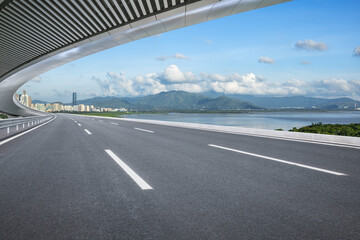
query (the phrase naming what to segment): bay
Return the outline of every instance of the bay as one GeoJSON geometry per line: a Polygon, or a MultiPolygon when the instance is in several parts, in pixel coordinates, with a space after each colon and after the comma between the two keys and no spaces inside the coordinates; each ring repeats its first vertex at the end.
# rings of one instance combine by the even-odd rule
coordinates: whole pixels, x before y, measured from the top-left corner
{"type": "Polygon", "coordinates": [[[279,129],[288,130],[294,127],[298,128],[320,122],[324,123],[339,124],[360,123],[360,111],[337,111],[333,112],[263,112],[241,113],[176,113],[154,114],[141,114],[127,115],[126,118],[145,119],[167,121],[209,124],[227,126],[234,126],[254,128],[265,129],[279,129]]]}

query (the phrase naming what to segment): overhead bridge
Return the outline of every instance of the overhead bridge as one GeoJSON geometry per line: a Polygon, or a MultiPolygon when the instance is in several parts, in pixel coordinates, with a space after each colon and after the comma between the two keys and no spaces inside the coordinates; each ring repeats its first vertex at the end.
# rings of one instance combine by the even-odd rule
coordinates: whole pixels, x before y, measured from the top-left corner
{"type": "Polygon", "coordinates": [[[38,115],[43,113],[25,107],[16,100],[15,93],[23,84],[41,74],[54,68],[91,54],[136,40],[215,19],[252,10],[286,2],[290,0],[153,0],[19,0],[0,0],[0,111],[8,114],[22,116],[38,115]]]}

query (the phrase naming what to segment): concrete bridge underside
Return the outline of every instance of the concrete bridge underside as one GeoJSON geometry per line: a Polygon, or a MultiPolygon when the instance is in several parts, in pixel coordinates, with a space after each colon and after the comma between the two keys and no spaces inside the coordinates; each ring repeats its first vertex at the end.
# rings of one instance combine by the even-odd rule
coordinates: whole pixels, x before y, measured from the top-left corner
{"type": "Polygon", "coordinates": [[[291,0],[26,0],[0,0],[0,111],[12,115],[20,116],[41,115],[42,113],[28,108],[19,103],[14,96],[15,92],[28,81],[41,74],[54,68],[91,54],[136,40],[162,33],[223,17],[290,1],[291,0]]]}

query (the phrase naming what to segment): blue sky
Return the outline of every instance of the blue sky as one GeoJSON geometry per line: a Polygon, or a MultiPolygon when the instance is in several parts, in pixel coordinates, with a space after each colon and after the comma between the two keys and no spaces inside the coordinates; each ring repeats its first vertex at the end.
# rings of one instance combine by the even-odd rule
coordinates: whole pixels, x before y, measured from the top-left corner
{"type": "Polygon", "coordinates": [[[294,0],[294,1],[223,18],[177,30],[126,44],[83,58],[45,73],[21,87],[19,91],[25,89],[35,99],[55,101],[71,102],[71,92],[76,91],[80,99],[96,96],[138,96],[173,90],[184,90],[194,92],[214,91],[226,94],[243,94],[283,96],[292,95],[302,95],[332,98],[346,96],[360,100],[360,13],[360,1],[356,0],[294,0]]]}

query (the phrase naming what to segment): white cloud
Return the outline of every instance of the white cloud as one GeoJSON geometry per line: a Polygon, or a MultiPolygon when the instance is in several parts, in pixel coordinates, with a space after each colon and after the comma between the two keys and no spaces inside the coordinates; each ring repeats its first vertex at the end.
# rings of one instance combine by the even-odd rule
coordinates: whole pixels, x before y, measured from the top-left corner
{"type": "Polygon", "coordinates": [[[212,81],[218,81],[222,82],[227,81],[227,78],[225,76],[218,74],[213,74],[201,73],[201,77],[207,79],[211,80],[212,81]]]}
{"type": "Polygon", "coordinates": [[[186,55],[179,53],[177,53],[171,56],[162,56],[155,58],[156,60],[160,61],[164,61],[170,59],[176,59],[185,60],[189,60],[189,59],[186,55]]]}
{"type": "Polygon", "coordinates": [[[301,80],[295,79],[291,79],[287,81],[283,84],[286,86],[299,87],[303,87],[307,85],[306,82],[305,82],[301,80]]]}
{"type": "Polygon", "coordinates": [[[150,73],[145,75],[141,75],[131,78],[127,78],[124,73],[115,73],[109,72],[105,79],[93,77],[100,87],[102,95],[111,96],[140,96],[159,93],[165,91],[176,90],[180,90],[197,93],[211,91],[227,94],[241,94],[264,95],[282,96],[293,95],[301,95],[331,97],[348,96],[356,99],[360,99],[360,81],[349,81],[342,79],[328,79],[317,81],[307,82],[297,79],[290,79],[284,82],[267,81],[264,77],[251,73],[243,75],[239,73],[234,73],[227,75],[207,73],[203,73],[196,75],[191,72],[182,72],[177,65],[169,65],[163,72],[157,73],[150,73]]]}
{"type": "Polygon", "coordinates": [[[34,82],[38,83],[42,81],[40,80],[43,79],[39,76],[36,77],[30,80],[33,82],[34,82]]]}
{"type": "Polygon", "coordinates": [[[158,76],[163,79],[166,82],[192,82],[197,80],[196,76],[191,72],[183,72],[175,65],[170,65],[165,69],[163,73],[158,76]]]}
{"type": "Polygon", "coordinates": [[[359,46],[355,48],[354,51],[354,56],[359,57],[360,57],[360,46],[359,46]]]}
{"type": "Polygon", "coordinates": [[[275,63],[275,60],[271,58],[263,56],[261,56],[258,61],[260,62],[258,63],[264,63],[271,64],[275,63]]]}
{"type": "Polygon", "coordinates": [[[334,79],[327,79],[318,81],[314,81],[312,84],[312,89],[309,90],[309,93],[312,93],[320,96],[331,97],[352,97],[356,99],[359,99],[360,95],[360,80],[353,80],[349,81],[342,79],[338,79],[332,78],[334,79]]]}
{"type": "Polygon", "coordinates": [[[156,94],[163,91],[167,90],[165,86],[158,79],[156,74],[148,74],[144,76],[139,75],[133,78],[127,78],[122,71],[122,73],[116,73],[110,72],[106,74],[106,79],[102,79],[94,76],[91,78],[97,82],[101,90],[102,95],[109,96],[139,96],[143,95],[156,94]]]}
{"type": "Polygon", "coordinates": [[[177,53],[172,56],[174,57],[172,58],[185,60],[190,59],[188,57],[183,54],[179,53],[177,53]]]}
{"type": "Polygon", "coordinates": [[[295,47],[302,50],[309,50],[324,51],[328,49],[328,47],[326,43],[322,42],[316,42],[313,40],[306,40],[304,41],[300,41],[296,42],[295,47]]]}

